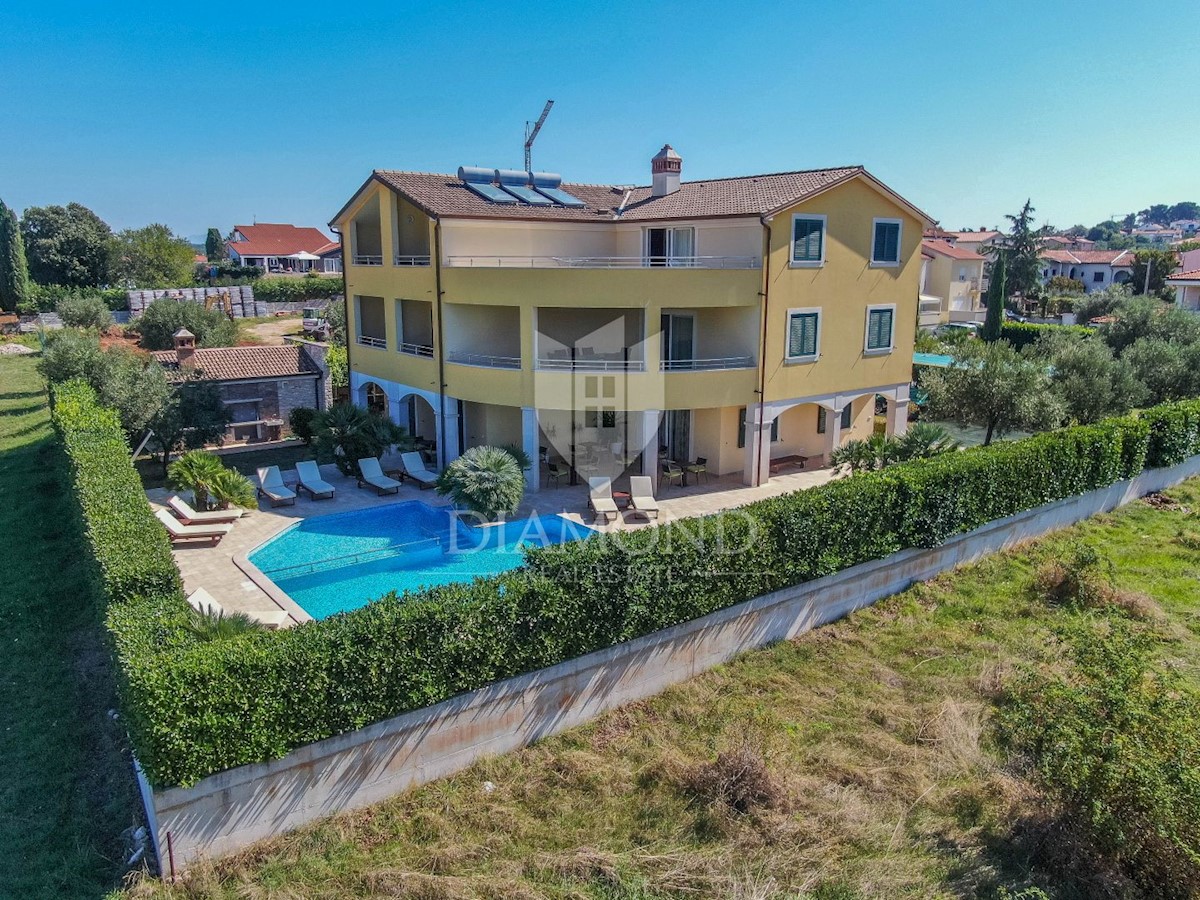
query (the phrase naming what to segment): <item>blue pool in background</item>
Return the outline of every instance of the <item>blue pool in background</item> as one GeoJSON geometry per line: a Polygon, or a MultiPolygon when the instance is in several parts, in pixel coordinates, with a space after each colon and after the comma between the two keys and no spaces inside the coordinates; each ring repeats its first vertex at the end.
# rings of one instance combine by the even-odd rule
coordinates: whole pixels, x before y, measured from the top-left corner
{"type": "Polygon", "coordinates": [[[292,526],[251,553],[248,559],[315,620],[359,607],[394,590],[398,592],[450,583],[469,582],[479,576],[496,575],[522,565],[526,546],[544,546],[587,538],[594,530],[558,515],[532,517],[486,527],[473,527],[457,519],[448,508],[433,507],[415,500],[348,512],[309,518],[292,526]]]}

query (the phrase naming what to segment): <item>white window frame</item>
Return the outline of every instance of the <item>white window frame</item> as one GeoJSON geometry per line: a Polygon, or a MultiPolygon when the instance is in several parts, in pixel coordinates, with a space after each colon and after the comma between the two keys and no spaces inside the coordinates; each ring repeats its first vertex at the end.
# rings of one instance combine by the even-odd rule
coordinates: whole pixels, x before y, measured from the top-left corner
{"type": "Polygon", "coordinates": [[[784,357],[785,363],[792,364],[813,363],[820,359],[822,328],[822,308],[818,307],[811,308],[792,308],[787,310],[786,327],[784,338],[785,343],[784,350],[784,357]],[[793,316],[801,314],[815,314],[817,331],[815,353],[810,355],[802,355],[794,356],[790,355],[790,343],[791,323],[793,316]]]}
{"type": "Polygon", "coordinates": [[[902,256],[903,228],[903,220],[896,218],[877,218],[872,219],[870,262],[870,267],[899,267],[902,256]],[[897,241],[897,257],[895,261],[885,260],[876,260],[875,251],[877,228],[880,224],[894,224],[898,226],[897,241]]]}
{"type": "Polygon", "coordinates": [[[796,213],[791,216],[789,239],[789,267],[796,268],[812,268],[823,267],[826,261],[828,234],[828,218],[826,214],[806,213],[796,213]],[[810,260],[796,261],[795,256],[795,227],[796,221],[801,219],[808,220],[820,220],[822,229],[821,250],[821,258],[817,260],[810,260]]]}
{"type": "Polygon", "coordinates": [[[865,315],[863,353],[870,356],[890,354],[895,350],[896,304],[873,304],[867,306],[865,315]],[[869,337],[871,313],[879,310],[890,310],[892,314],[891,319],[891,332],[889,336],[889,345],[885,348],[869,348],[869,337]]]}
{"type": "Polygon", "coordinates": [[[688,267],[693,265],[693,260],[698,256],[697,249],[697,228],[693,225],[651,225],[642,228],[643,265],[649,266],[651,260],[649,235],[652,230],[664,230],[666,234],[666,252],[663,267],[688,267]],[[675,255],[675,232],[687,230],[691,232],[692,253],[687,257],[679,257],[675,255]],[[679,262],[685,258],[687,262],[679,262]]]}

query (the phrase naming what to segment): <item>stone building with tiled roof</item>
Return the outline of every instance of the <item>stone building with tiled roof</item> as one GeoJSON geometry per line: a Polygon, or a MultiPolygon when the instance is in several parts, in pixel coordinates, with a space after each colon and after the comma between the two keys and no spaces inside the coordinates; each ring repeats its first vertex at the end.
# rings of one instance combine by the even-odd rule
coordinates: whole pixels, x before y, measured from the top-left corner
{"type": "Polygon", "coordinates": [[[152,357],[165,368],[169,379],[177,383],[192,379],[215,382],[231,417],[226,439],[235,442],[252,442],[276,439],[290,433],[288,418],[292,410],[299,407],[325,409],[329,401],[328,370],[324,363],[323,345],[299,344],[210,348],[196,348],[194,335],[185,328],[174,333],[174,350],[152,352],[152,357]]]}
{"type": "Polygon", "coordinates": [[[683,178],[684,159],[668,144],[651,159],[649,184],[602,184],[564,180],[556,174],[464,166],[455,175],[376,169],[330,222],[345,244],[351,392],[355,400],[391,417],[433,449],[443,466],[471,445],[514,443],[542,464],[528,471],[529,488],[536,489],[550,466],[574,479],[599,474],[619,479],[638,472],[673,484],[680,470],[761,483],[788,466],[819,466],[846,440],[870,436],[877,397],[887,399],[889,432],[905,429],[924,229],[935,223],[860,165],[688,181],[683,178]]]}

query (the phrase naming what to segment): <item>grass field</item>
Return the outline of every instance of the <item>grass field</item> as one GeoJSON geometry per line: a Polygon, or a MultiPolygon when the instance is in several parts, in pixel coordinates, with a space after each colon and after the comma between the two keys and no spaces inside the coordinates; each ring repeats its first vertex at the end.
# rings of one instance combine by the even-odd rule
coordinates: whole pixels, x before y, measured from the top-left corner
{"type": "Polygon", "coordinates": [[[122,831],[139,823],[140,807],[121,727],[107,716],[116,703],[98,602],[88,578],[83,541],[72,515],[62,457],[50,427],[43,382],[35,371],[36,357],[0,357],[0,533],[5,541],[0,589],[0,723],[0,898],[97,898],[119,885],[128,851],[122,831]]]}
{"type": "Polygon", "coordinates": [[[797,640],[752,653],[660,696],[611,713],[597,722],[358,812],[336,817],[212,865],[197,866],[180,885],[145,882],[132,890],[135,897],[188,898],[694,898],[1014,898],[1035,885],[1057,899],[1140,895],[1099,870],[1079,847],[1073,827],[996,751],[990,727],[997,690],[1023,666],[1059,658],[1052,629],[1082,615],[1049,605],[1030,588],[1033,574],[1047,560],[1062,559],[1074,540],[1097,546],[1111,559],[1119,586],[1147,593],[1162,607],[1167,653],[1192,678],[1200,671],[1200,606],[1196,598],[1200,533],[1200,482],[1173,491],[1174,506],[1141,502],[1048,539],[927,583],[797,640]],[[746,747],[765,758],[771,799],[742,814],[700,799],[704,763],[746,747]]]}

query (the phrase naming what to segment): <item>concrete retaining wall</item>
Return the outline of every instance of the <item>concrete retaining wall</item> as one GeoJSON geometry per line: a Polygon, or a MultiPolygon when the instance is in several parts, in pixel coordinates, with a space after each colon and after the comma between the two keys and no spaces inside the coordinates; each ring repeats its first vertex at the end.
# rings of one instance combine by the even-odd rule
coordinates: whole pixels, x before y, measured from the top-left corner
{"type": "Polygon", "coordinates": [[[503,681],[432,706],[300,748],[281,759],[237,768],[208,777],[195,786],[153,792],[152,820],[163,871],[170,876],[199,855],[221,855],[324,816],[377,802],[413,786],[460,771],[481,757],[504,753],[592,719],[604,711],[649,696],[725,662],[741,652],[788,639],[957,566],[1109,510],[1200,473],[1200,456],[1175,467],[1144,472],[1135,479],[999,520],[931,550],[908,550],[782,591],[775,592],[635,640],[529,674],[503,681]]]}

